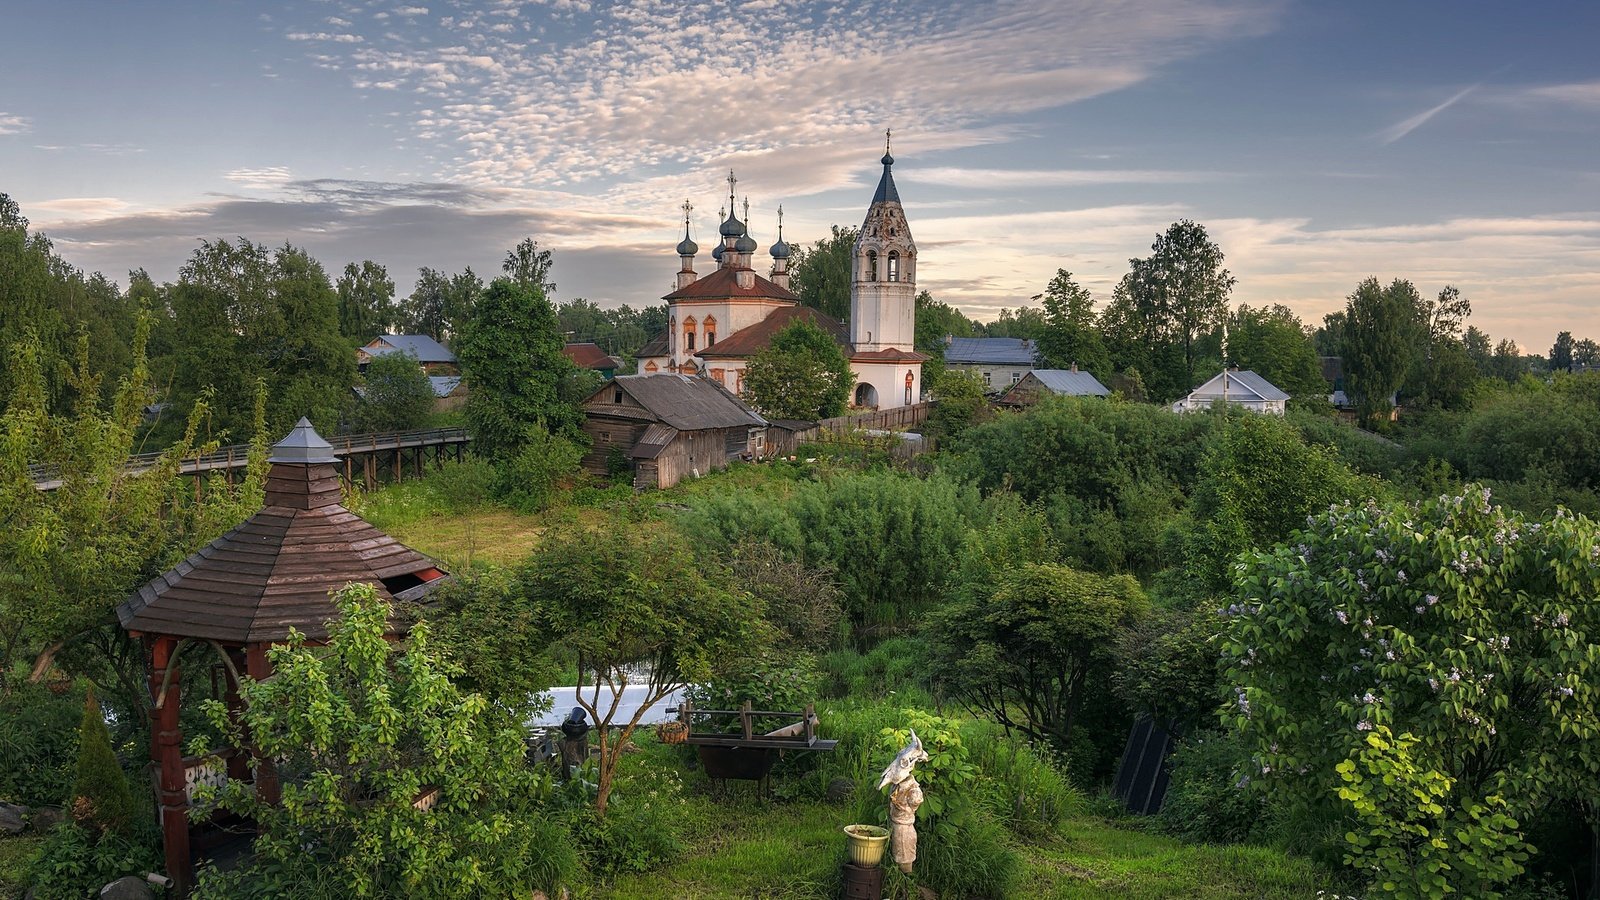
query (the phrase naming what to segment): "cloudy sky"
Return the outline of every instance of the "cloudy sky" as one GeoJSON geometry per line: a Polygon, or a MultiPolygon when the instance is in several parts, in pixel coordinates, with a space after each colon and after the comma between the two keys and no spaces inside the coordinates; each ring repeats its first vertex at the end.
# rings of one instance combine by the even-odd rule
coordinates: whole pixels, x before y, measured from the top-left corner
{"type": "Polygon", "coordinates": [[[1058,266],[1069,269],[1101,298],[1166,225],[1183,217],[1204,223],[1225,251],[1242,303],[1286,302],[1309,321],[1337,307],[1362,277],[1410,278],[1427,294],[1453,282],[1473,301],[1477,325],[1542,354],[1560,329],[1600,339],[1600,5],[1582,0],[1330,3],[1265,0],[766,0],[677,2],[458,0],[145,3],[13,0],[0,67],[0,185],[70,261],[125,281],[132,266],[169,280],[200,239],[233,236],[305,246],[332,271],[367,257],[386,264],[405,293],[419,266],[493,273],[504,250],[525,235],[555,249],[558,297],[647,305],[671,288],[683,200],[694,202],[694,235],[709,249],[729,167],[737,172],[765,258],[783,204],[787,240],[810,243],[834,224],[858,225],[878,175],[884,128],[894,128],[895,173],[919,247],[919,285],[984,320],[1037,294],[1058,266]]]}

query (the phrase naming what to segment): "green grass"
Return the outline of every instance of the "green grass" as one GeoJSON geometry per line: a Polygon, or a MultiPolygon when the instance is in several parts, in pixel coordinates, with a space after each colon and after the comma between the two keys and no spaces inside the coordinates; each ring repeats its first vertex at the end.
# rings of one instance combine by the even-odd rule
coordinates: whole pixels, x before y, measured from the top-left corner
{"type": "Polygon", "coordinates": [[[26,866],[43,841],[43,836],[30,834],[21,836],[0,836],[0,897],[12,897],[21,896],[23,887],[22,880],[26,866]]]}

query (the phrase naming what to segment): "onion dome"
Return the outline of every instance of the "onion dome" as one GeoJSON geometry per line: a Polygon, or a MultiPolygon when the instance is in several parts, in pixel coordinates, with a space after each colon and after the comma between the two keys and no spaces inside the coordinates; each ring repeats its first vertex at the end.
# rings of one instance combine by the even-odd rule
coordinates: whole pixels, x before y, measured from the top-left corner
{"type": "Polygon", "coordinates": [[[747,232],[741,234],[735,243],[734,248],[737,252],[744,253],[753,253],[759,248],[757,243],[747,232]]]}
{"type": "Polygon", "coordinates": [[[728,217],[721,225],[719,230],[722,237],[737,237],[744,234],[746,229],[744,225],[737,217],[734,213],[730,213],[728,217]]]}
{"type": "Polygon", "coordinates": [[[677,245],[677,254],[681,256],[695,256],[698,252],[698,245],[686,236],[684,240],[677,245]]]}
{"type": "Polygon", "coordinates": [[[771,257],[775,259],[788,259],[791,255],[791,249],[789,244],[781,239],[771,247],[770,252],[771,257]]]}
{"type": "Polygon", "coordinates": [[[724,248],[722,244],[717,244],[712,251],[712,256],[714,260],[720,262],[724,253],[724,248]]]}

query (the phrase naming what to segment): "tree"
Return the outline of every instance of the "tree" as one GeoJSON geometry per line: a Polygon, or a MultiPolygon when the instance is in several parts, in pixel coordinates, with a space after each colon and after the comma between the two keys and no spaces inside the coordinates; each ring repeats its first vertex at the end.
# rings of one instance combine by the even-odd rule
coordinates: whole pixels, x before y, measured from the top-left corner
{"type": "Polygon", "coordinates": [[[970,426],[981,420],[988,409],[983,381],[975,372],[947,369],[940,367],[935,378],[926,378],[931,393],[937,401],[929,416],[930,425],[941,438],[956,438],[970,426]]]}
{"type": "Polygon", "coordinates": [[[1316,329],[1313,335],[1313,342],[1319,356],[1338,357],[1344,352],[1344,335],[1347,322],[1346,314],[1342,309],[1325,315],[1321,326],[1316,329]]]}
{"type": "Polygon", "coordinates": [[[1600,572],[1589,562],[1600,535],[1594,522],[1560,512],[1548,520],[1530,520],[1490,503],[1489,491],[1470,486],[1464,493],[1407,505],[1343,504],[1313,518],[1294,543],[1255,553],[1241,569],[1224,641],[1232,698],[1222,720],[1247,740],[1255,762],[1248,776],[1284,803],[1324,803],[1331,798],[1360,824],[1345,835],[1347,863],[1371,873],[1385,893],[1400,897],[1499,896],[1498,888],[1518,873],[1529,849],[1527,820],[1552,804],[1592,797],[1600,764],[1600,699],[1594,655],[1580,650],[1600,641],[1600,572]]]}
{"type": "Polygon", "coordinates": [[[1509,339],[1503,339],[1496,344],[1491,363],[1491,375],[1507,382],[1514,382],[1528,371],[1528,365],[1516,343],[1509,339]]]}
{"type": "Polygon", "coordinates": [[[373,358],[363,376],[363,386],[351,426],[357,431],[368,432],[403,431],[420,427],[432,411],[435,397],[431,382],[414,356],[408,353],[385,353],[373,358]]]}
{"type": "Polygon", "coordinates": [[[363,344],[379,334],[387,332],[396,319],[397,311],[394,305],[394,282],[389,278],[385,267],[370,260],[365,260],[359,265],[348,262],[337,284],[340,332],[347,338],[358,344],[363,344]]]}
{"type": "Polygon", "coordinates": [[[1320,365],[1314,345],[1297,316],[1284,305],[1256,308],[1242,305],[1228,318],[1226,352],[1228,364],[1254,371],[1282,389],[1298,404],[1321,404],[1329,391],[1328,383],[1322,378],[1320,365]]]}
{"type": "MultiPolygon", "coordinates": [[[[942,682],[968,707],[1063,751],[1069,746],[1078,713],[1093,690],[1109,681],[1117,633],[1141,617],[1148,605],[1136,581],[1128,576],[1103,576],[1078,571],[1055,563],[1023,561],[1018,566],[992,566],[993,583],[974,589],[930,614],[928,625],[942,682]]],[[[1036,551],[1023,554],[1024,560],[1039,556],[1036,551]]]]}
{"type": "Polygon", "coordinates": [[[1600,345],[1590,338],[1577,341],[1574,345],[1572,353],[1572,365],[1586,369],[1600,367],[1600,345]]]}
{"type": "Polygon", "coordinates": [[[357,375],[356,359],[347,343],[339,337],[338,298],[322,267],[303,250],[286,245],[273,253],[272,298],[278,314],[263,321],[275,327],[255,337],[268,392],[267,424],[273,433],[285,433],[302,415],[328,431],[335,429],[357,375]]]}
{"type": "Polygon", "coordinates": [[[126,835],[132,831],[135,823],[136,806],[127,778],[113,752],[103,713],[91,690],[86,693],[83,718],[80,725],[78,758],[70,812],[78,823],[97,832],[110,832],[126,835]]]}
{"type": "Polygon", "coordinates": [[[621,753],[647,712],[685,683],[701,683],[733,667],[768,642],[757,603],[749,594],[729,587],[725,573],[709,561],[696,556],[688,542],[672,529],[653,530],[623,539],[613,535],[582,531],[548,540],[521,568],[521,585],[553,651],[576,655],[580,706],[587,712],[599,736],[597,813],[604,817],[621,753]],[[631,685],[643,689],[632,715],[619,714],[622,693],[631,685]]]}
{"type": "Polygon", "coordinates": [[[1552,371],[1571,371],[1573,365],[1574,349],[1574,340],[1571,331],[1560,331],[1557,336],[1550,352],[1550,364],[1552,371]]]}
{"type": "Polygon", "coordinates": [[[404,333],[428,335],[436,340],[443,340],[451,330],[451,290],[449,277],[437,270],[424,267],[418,269],[418,276],[412,292],[401,307],[397,321],[399,327],[404,333]]]}
{"type": "Polygon", "coordinates": [[[473,433],[475,452],[492,459],[516,457],[532,428],[576,436],[583,415],[576,406],[561,398],[561,384],[575,374],[575,366],[562,352],[564,341],[558,331],[553,309],[539,290],[521,286],[506,277],[491,282],[454,344],[469,390],[465,413],[473,433]]]}
{"type": "Polygon", "coordinates": [[[1047,326],[1043,311],[1035,307],[1019,307],[1014,310],[1003,307],[996,320],[984,326],[984,335],[991,337],[1007,337],[1025,340],[1035,340],[1046,330],[1047,326]]]}
{"type": "Polygon", "coordinates": [[[839,321],[847,321],[849,317],[854,248],[858,231],[855,227],[844,228],[834,225],[829,237],[816,241],[811,248],[796,247],[793,253],[791,282],[792,288],[804,305],[817,309],[839,321]]]}
{"type": "Polygon", "coordinates": [[[973,337],[979,334],[982,327],[965,316],[960,310],[934,298],[927,290],[921,290],[915,296],[915,346],[918,351],[943,357],[946,337],[973,337]]]}
{"type": "Polygon", "coordinates": [[[403,646],[385,639],[393,609],[367,584],[351,584],[334,596],[340,618],[330,622],[327,645],[312,649],[298,633],[268,652],[275,677],[259,681],[241,679],[244,712],[235,720],[220,701],[206,700],[205,710],[212,726],[228,736],[231,746],[257,760],[273,760],[281,779],[281,803],[264,803],[246,782],[231,781],[212,800],[256,823],[254,858],[241,872],[202,882],[201,896],[412,897],[441,898],[524,895],[536,889],[553,890],[559,877],[572,875],[578,866],[563,829],[523,809],[537,782],[525,763],[521,719],[452,684],[453,667],[433,649],[427,623],[414,625],[403,646]],[[539,860],[556,860],[555,871],[534,869],[539,860]],[[422,796],[434,800],[428,812],[414,806],[422,796]]]}
{"type": "Polygon", "coordinates": [[[506,254],[502,264],[503,273],[519,286],[525,289],[535,289],[547,298],[556,292],[556,284],[545,280],[554,262],[550,249],[541,249],[536,241],[531,238],[525,238],[506,254]]]}
{"type": "Polygon", "coordinates": [[[1348,394],[1354,402],[1363,425],[1370,425],[1379,412],[1392,406],[1392,399],[1426,339],[1426,324],[1419,319],[1421,297],[1409,281],[1398,279],[1382,288],[1376,278],[1368,278],[1348,297],[1342,357],[1348,394]]]}
{"type": "Polygon", "coordinates": [[[773,336],[768,346],[751,357],[744,374],[746,394],[752,405],[769,417],[808,420],[824,419],[843,415],[855,380],[847,356],[832,336],[808,318],[798,318],[773,336]]]}
{"type": "Polygon", "coordinates": [[[1468,326],[1462,338],[1464,348],[1481,376],[1487,377],[1491,375],[1493,351],[1492,342],[1488,335],[1474,326],[1468,326]]]}
{"type": "Polygon", "coordinates": [[[1222,265],[1224,254],[1209,237],[1204,227],[1188,219],[1173,224],[1152,245],[1152,256],[1142,260],[1129,260],[1134,277],[1131,286],[1133,298],[1155,334],[1169,338],[1182,349],[1184,383],[1192,385],[1195,381],[1195,344],[1202,334],[1220,325],[1226,313],[1229,294],[1236,281],[1222,265]]]}
{"type": "Polygon", "coordinates": [[[1109,357],[1096,327],[1092,296],[1088,290],[1078,285],[1067,270],[1059,269],[1042,296],[1046,326],[1037,339],[1038,352],[1045,368],[1064,369],[1074,365],[1101,378],[1109,377],[1111,370],[1109,357]]]}

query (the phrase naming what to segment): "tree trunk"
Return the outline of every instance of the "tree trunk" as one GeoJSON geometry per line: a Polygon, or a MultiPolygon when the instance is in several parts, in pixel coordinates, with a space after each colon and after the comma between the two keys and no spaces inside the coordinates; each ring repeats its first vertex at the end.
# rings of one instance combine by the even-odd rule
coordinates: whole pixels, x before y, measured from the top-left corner
{"type": "Polygon", "coordinates": [[[54,657],[64,644],[65,640],[58,640],[45,648],[35,659],[28,681],[32,684],[39,683],[52,664],[54,657]]]}

